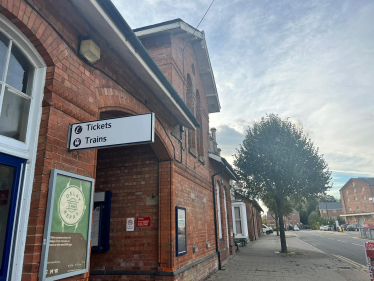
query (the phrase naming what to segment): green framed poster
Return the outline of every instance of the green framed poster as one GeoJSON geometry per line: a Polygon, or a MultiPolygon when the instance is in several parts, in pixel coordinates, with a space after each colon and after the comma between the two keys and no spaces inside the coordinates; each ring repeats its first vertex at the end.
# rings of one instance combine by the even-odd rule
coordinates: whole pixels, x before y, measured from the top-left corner
{"type": "Polygon", "coordinates": [[[39,281],[48,281],[57,280],[76,275],[88,272],[89,264],[89,252],[90,248],[92,212],[94,187],[94,179],[77,175],[59,170],[53,169],[50,176],[47,208],[44,232],[42,252],[39,275],[39,281]]]}

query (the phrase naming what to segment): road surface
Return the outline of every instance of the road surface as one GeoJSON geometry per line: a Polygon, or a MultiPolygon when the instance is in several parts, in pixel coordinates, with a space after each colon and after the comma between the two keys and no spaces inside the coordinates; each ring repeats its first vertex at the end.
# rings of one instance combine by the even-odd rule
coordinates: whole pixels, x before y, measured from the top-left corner
{"type": "Polygon", "coordinates": [[[302,231],[291,231],[296,235],[303,241],[309,244],[326,253],[347,261],[354,265],[360,265],[366,267],[366,262],[364,246],[364,242],[369,241],[374,242],[373,240],[368,240],[359,238],[359,232],[346,232],[342,233],[329,231],[300,230],[302,231]]]}

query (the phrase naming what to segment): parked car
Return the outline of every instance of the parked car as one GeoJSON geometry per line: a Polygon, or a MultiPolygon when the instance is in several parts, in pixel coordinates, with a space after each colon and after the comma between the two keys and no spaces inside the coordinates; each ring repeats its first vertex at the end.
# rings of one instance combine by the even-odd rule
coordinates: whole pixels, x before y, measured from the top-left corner
{"type": "Polygon", "coordinates": [[[353,225],[348,225],[346,229],[348,231],[358,231],[361,227],[361,225],[357,224],[351,224],[353,225]]]}
{"type": "Polygon", "coordinates": [[[374,224],[364,224],[362,227],[362,228],[367,229],[374,229],[374,224]]]}
{"type": "Polygon", "coordinates": [[[297,227],[295,224],[294,229],[294,231],[299,231],[298,225],[297,227]]]}
{"type": "Polygon", "coordinates": [[[273,231],[272,228],[269,227],[263,224],[262,227],[263,233],[269,234],[274,232],[273,231]]]}
{"type": "Polygon", "coordinates": [[[320,228],[321,231],[325,229],[323,228],[326,226],[321,225],[320,228]]]}

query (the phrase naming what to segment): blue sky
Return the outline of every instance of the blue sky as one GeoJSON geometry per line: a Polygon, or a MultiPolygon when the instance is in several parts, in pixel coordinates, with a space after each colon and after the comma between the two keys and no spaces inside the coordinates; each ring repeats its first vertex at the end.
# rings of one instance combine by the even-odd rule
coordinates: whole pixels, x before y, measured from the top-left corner
{"type": "MultiPolygon", "coordinates": [[[[324,1],[284,1],[216,0],[199,28],[205,31],[208,48],[222,107],[221,112],[209,115],[211,126],[217,127],[217,139],[223,155],[231,162],[236,149],[242,141],[246,130],[254,121],[259,120],[268,113],[275,113],[284,118],[288,117],[296,124],[303,127],[325,158],[333,172],[334,187],[329,193],[335,196],[339,196],[338,190],[352,177],[374,177],[374,1],[324,1]]],[[[212,0],[181,1],[177,0],[154,0],[130,1],[112,0],[132,28],[136,28],[178,18],[192,25],[196,27],[212,0]]]]}

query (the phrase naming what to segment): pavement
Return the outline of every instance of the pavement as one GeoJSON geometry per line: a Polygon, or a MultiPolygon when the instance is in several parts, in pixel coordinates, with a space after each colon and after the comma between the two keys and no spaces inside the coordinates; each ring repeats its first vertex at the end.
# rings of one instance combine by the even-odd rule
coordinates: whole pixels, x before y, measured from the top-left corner
{"type": "Polygon", "coordinates": [[[279,281],[307,281],[322,280],[335,281],[333,280],[365,281],[369,280],[368,273],[359,265],[356,266],[343,260],[330,255],[301,240],[291,232],[286,232],[286,237],[288,249],[292,254],[280,254],[280,239],[274,234],[262,236],[259,240],[251,242],[246,246],[240,247],[236,255],[224,265],[225,270],[221,270],[216,272],[206,279],[206,281],[212,281],[221,280],[230,281],[253,280],[268,281],[266,280],[279,281]]]}

